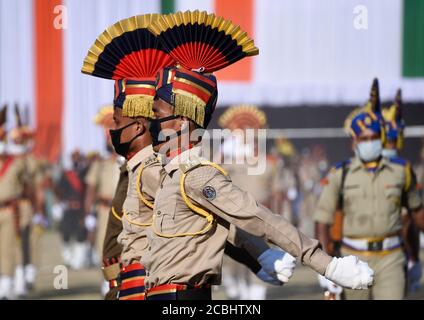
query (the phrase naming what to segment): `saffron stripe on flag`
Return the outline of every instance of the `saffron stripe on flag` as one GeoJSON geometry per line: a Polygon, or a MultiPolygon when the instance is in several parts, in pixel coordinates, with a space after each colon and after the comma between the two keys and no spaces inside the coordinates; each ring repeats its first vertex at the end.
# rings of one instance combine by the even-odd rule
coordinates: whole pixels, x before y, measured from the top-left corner
{"type": "Polygon", "coordinates": [[[61,142],[62,138],[61,134],[63,102],[63,33],[60,27],[60,20],[59,13],[55,13],[55,8],[60,10],[61,0],[33,0],[34,12],[35,17],[34,21],[35,65],[35,101],[37,124],[36,140],[34,150],[35,154],[42,156],[52,162],[57,161],[61,151],[61,142]]]}
{"type": "MultiPolygon", "coordinates": [[[[254,24],[253,20],[254,12],[253,14],[254,7],[253,0],[215,0],[215,14],[231,20],[235,24],[240,26],[250,37],[254,39],[254,24]]],[[[252,57],[247,57],[224,69],[216,73],[218,80],[237,81],[248,82],[252,80],[253,72],[253,64],[252,57]]]]}

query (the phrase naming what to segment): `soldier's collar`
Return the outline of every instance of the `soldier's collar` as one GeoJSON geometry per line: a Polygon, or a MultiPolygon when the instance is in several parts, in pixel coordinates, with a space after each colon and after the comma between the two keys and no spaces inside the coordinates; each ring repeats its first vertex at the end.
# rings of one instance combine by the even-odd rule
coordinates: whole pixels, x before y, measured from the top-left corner
{"type": "Polygon", "coordinates": [[[136,166],[142,162],[143,160],[144,159],[152,155],[153,155],[154,151],[153,150],[152,145],[148,145],[136,153],[132,158],[128,160],[127,165],[128,171],[130,171],[136,166]]]}
{"type": "Polygon", "coordinates": [[[202,149],[200,145],[184,151],[180,154],[175,157],[168,163],[164,166],[165,171],[169,174],[171,174],[171,173],[179,168],[180,164],[183,164],[189,161],[191,157],[200,157],[202,149]]]}
{"type": "MultiPolygon", "coordinates": [[[[367,170],[366,166],[363,163],[358,157],[355,157],[351,163],[352,163],[350,167],[352,172],[358,170],[358,169],[362,169],[367,170]]],[[[380,170],[381,168],[387,165],[387,163],[388,163],[386,158],[382,157],[379,162],[377,167],[376,171],[380,170]]]]}

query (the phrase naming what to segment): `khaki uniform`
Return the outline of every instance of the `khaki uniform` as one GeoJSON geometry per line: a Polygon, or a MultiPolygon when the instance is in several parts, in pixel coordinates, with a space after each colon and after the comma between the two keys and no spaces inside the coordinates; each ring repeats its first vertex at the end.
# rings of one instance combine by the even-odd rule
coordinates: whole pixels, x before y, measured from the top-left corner
{"type": "Polygon", "coordinates": [[[419,186],[421,193],[421,197],[423,204],[424,202],[424,190],[423,192],[424,184],[424,161],[422,161],[422,163],[416,166],[414,171],[416,172],[417,183],[419,186]]]}
{"type": "MultiPolygon", "coordinates": [[[[279,160],[276,165],[276,169],[274,174],[272,178],[272,186],[271,186],[273,193],[280,198],[275,200],[276,213],[282,214],[285,218],[293,224],[297,221],[293,211],[292,206],[292,201],[295,199],[289,199],[288,193],[297,190],[297,185],[295,175],[292,169],[288,167],[284,166],[283,161],[279,160]],[[279,202],[282,202],[280,207],[279,202]]],[[[273,209],[273,207],[270,208],[273,209]]]]}
{"type": "Polygon", "coordinates": [[[313,215],[318,199],[321,176],[317,163],[312,162],[311,159],[303,162],[300,166],[299,171],[299,177],[301,189],[303,196],[302,202],[300,208],[299,227],[305,234],[309,236],[313,236],[314,232],[313,219],[313,215]]]}
{"type": "Polygon", "coordinates": [[[0,160],[0,228],[0,275],[9,277],[13,276],[16,262],[16,253],[18,250],[18,233],[17,235],[16,217],[11,205],[10,202],[18,199],[21,195],[23,191],[23,177],[25,166],[24,162],[22,158],[10,158],[7,160],[0,160]]]}
{"type": "Polygon", "coordinates": [[[117,239],[122,230],[122,208],[126,197],[128,186],[128,173],[126,163],[120,167],[120,175],[113,200],[112,201],[112,206],[109,213],[106,232],[103,244],[103,263],[104,261],[103,271],[105,280],[110,282],[110,290],[105,296],[105,300],[116,300],[119,289],[118,283],[115,281],[119,278],[120,266],[119,261],[123,247],[118,243],[117,239]]]}
{"type": "Polygon", "coordinates": [[[146,229],[151,226],[152,216],[152,209],[154,200],[154,196],[159,186],[159,172],[162,167],[153,152],[152,146],[150,145],[141,150],[129,160],[127,165],[129,180],[127,195],[123,207],[123,217],[122,222],[123,228],[117,240],[121,245],[123,249],[121,259],[124,266],[139,262],[148,246],[146,236],[146,229]]]}
{"type": "Polygon", "coordinates": [[[332,258],[319,249],[318,241],[307,238],[284,219],[257,203],[253,196],[243,191],[232,183],[231,179],[214,166],[203,165],[199,159],[201,148],[196,147],[182,153],[167,164],[161,171],[161,181],[155,202],[152,229],[148,231],[149,249],[143,259],[147,271],[146,288],[170,283],[175,284],[201,285],[206,284],[221,284],[221,267],[225,244],[229,233],[229,225],[232,224],[256,236],[271,241],[294,256],[300,258],[301,262],[312,267],[316,271],[323,275],[332,258]],[[181,192],[180,185],[182,176],[186,179],[183,184],[187,198],[183,198],[185,194],[181,192]],[[198,210],[199,207],[206,211],[207,219],[204,211],[198,210]],[[212,212],[212,216],[208,216],[208,212],[212,212]],[[193,210],[189,208],[187,200],[193,210]],[[211,224],[211,217],[215,218],[211,224]]]}
{"type": "MultiPolygon", "coordinates": [[[[343,191],[343,209],[344,213],[343,230],[343,243],[342,255],[354,254],[364,261],[368,262],[370,266],[375,272],[375,282],[371,290],[358,291],[346,290],[346,299],[367,299],[371,295],[376,299],[400,299],[404,296],[405,282],[404,272],[405,262],[404,254],[399,247],[393,250],[367,251],[352,250],[352,246],[347,245],[347,240],[356,239],[370,241],[377,241],[400,233],[402,227],[401,214],[402,205],[414,210],[421,206],[415,181],[411,177],[411,171],[406,162],[399,159],[382,159],[374,173],[369,173],[358,158],[353,158],[348,166],[343,191]]],[[[342,168],[335,168],[330,171],[327,182],[320,197],[314,217],[315,221],[328,224],[332,224],[338,200],[342,172],[342,168]]]]}
{"type": "Polygon", "coordinates": [[[96,190],[96,197],[97,203],[96,207],[97,217],[96,244],[96,249],[99,256],[103,251],[103,244],[106,232],[107,224],[110,208],[120,174],[119,166],[114,158],[106,159],[94,162],[90,168],[85,179],[86,185],[94,186],[96,190]]]}
{"type": "Polygon", "coordinates": [[[22,250],[19,249],[17,253],[17,264],[22,265],[33,263],[37,266],[39,264],[40,254],[38,248],[41,235],[39,227],[32,226],[32,219],[34,215],[34,200],[36,189],[40,187],[43,177],[42,169],[40,163],[33,155],[29,153],[22,156],[22,160],[25,164],[24,177],[24,191],[18,203],[20,222],[22,250]]]}

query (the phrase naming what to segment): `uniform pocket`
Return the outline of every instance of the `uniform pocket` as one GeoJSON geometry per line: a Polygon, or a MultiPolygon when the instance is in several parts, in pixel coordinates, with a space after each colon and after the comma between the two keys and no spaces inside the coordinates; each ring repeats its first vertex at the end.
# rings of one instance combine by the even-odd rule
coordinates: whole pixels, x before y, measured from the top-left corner
{"type": "Polygon", "coordinates": [[[384,192],[386,197],[389,202],[391,206],[395,206],[395,208],[399,207],[401,203],[402,190],[400,188],[396,187],[391,187],[389,188],[385,188],[384,192]]]}
{"type": "Polygon", "coordinates": [[[174,230],[176,212],[177,210],[176,205],[176,201],[174,197],[171,197],[166,203],[165,205],[160,206],[160,208],[156,209],[154,213],[155,219],[155,225],[156,229],[163,233],[172,233],[173,228],[174,230]]]}
{"type": "Polygon", "coordinates": [[[344,202],[345,205],[355,204],[355,201],[364,196],[362,188],[358,185],[346,185],[344,188],[343,192],[344,202]]]}

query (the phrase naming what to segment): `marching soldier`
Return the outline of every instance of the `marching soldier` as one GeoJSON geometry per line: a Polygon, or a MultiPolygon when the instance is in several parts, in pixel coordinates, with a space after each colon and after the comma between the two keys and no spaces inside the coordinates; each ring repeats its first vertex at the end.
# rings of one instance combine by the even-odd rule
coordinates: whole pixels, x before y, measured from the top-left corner
{"type": "MultiPolygon", "coordinates": [[[[402,208],[402,222],[403,226],[402,231],[402,235],[404,242],[404,248],[406,252],[407,260],[407,278],[408,290],[414,292],[419,286],[422,273],[422,267],[419,259],[420,239],[420,231],[412,222],[411,214],[406,208],[402,208]]],[[[396,159],[404,144],[404,132],[405,124],[402,115],[402,104],[401,89],[398,89],[396,94],[395,101],[390,107],[383,109],[383,116],[385,124],[386,139],[382,153],[383,157],[396,159]]],[[[410,164],[408,168],[412,171],[408,174],[416,181],[416,175],[410,164]]]]}
{"type": "MultiPolygon", "coordinates": [[[[222,152],[224,157],[223,168],[231,175],[233,182],[240,186],[244,190],[254,195],[257,202],[270,208],[272,197],[272,180],[275,175],[275,161],[270,157],[266,157],[265,162],[265,169],[263,173],[259,175],[248,175],[247,166],[254,167],[258,166],[259,162],[258,146],[254,144],[249,143],[246,131],[248,129],[256,130],[265,128],[266,124],[266,117],[265,113],[255,106],[244,105],[230,107],[223,113],[218,122],[222,128],[231,130],[231,136],[224,142],[222,152]],[[244,160],[245,163],[238,163],[237,159],[244,160]]],[[[256,277],[244,266],[231,259],[224,258],[223,284],[230,299],[253,300],[264,300],[266,296],[266,285],[256,277]]]]}
{"type": "Polygon", "coordinates": [[[367,291],[354,291],[345,289],[345,299],[402,299],[404,295],[405,279],[404,273],[405,257],[401,249],[401,231],[402,227],[401,214],[402,201],[411,211],[414,219],[420,217],[422,208],[421,201],[418,196],[416,182],[412,179],[408,163],[400,159],[389,159],[381,157],[385,136],[383,121],[381,113],[378,86],[378,82],[376,78],[372,84],[370,100],[366,106],[351,113],[345,123],[345,128],[352,137],[355,157],[349,161],[345,161],[331,169],[325,181],[323,190],[314,215],[316,226],[317,237],[326,249],[330,241],[329,226],[335,222],[336,217],[334,213],[341,208],[343,213],[341,221],[342,231],[340,254],[344,256],[354,254],[370,264],[375,272],[375,283],[372,289],[367,291]]]}
{"type": "MultiPolygon", "coordinates": [[[[149,248],[143,259],[147,271],[146,276],[147,299],[211,299],[210,286],[221,283],[221,267],[225,243],[229,235],[230,224],[275,243],[319,273],[342,285],[358,289],[367,288],[372,282],[372,271],[367,265],[353,256],[339,259],[330,257],[320,249],[318,241],[306,237],[284,219],[256,202],[253,196],[235,186],[225,171],[217,165],[201,158],[201,148],[198,144],[198,139],[190,139],[189,143],[182,144],[182,140],[197,133],[194,129],[207,127],[215,107],[217,99],[217,82],[211,72],[221,69],[248,55],[256,55],[258,50],[250,39],[229,21],[204,12],[186,12],[165,16],[152,23],[148,28],[165,44],[169,53],[177,62],[178,66],[162,69],[158,75],[155,103],[153,109],[155,117],[150,124],[154,150],[160,152],[164,163],[161,172],[160,187],[155,197],[152,227],[148,232],[149,248]],[[222,48],[233,48],[229,51],[221,51],[222,48]],[[164,134],[169,137],[164,143],[164,134]],[[218,28],[225,28],[225,34],[218,28]],[[208,39],[202,36],[208,33],[208,39]],[[205,57],[197,59],[192,57],[205,57]]],[[[287,277],[281,281],[287,282],[294,268],[284,258],[274,264],[276,272],[287,277]]],[[[259,255],[258,261],[265,257],[259,255]]]]}
{"type": "Polygon", "coordinates": [[[14,156],[23,160],[25,167],[23,175],[23,191],[18,201],[20,228],[20,247],[17,252],[17,266],[15,272],[14,290],[17,296],[25,296],[27,293],[27,286],[30,290],[35,282],[36,272],[36,265],[38,265],[39,255],[39,241],[44,229],[47,227],[47,221],[43,213],[41,203],[42,199],[41,188],[43,180],[43,170],[40,161],[34,157],[31,151],[31,144],[34,133],[29,127],[29,119],[24,120],[19,109],[18,105],[15,105],[16,127],[11,131],[10,135],[9,152],[14,156]]]}
{"type": "Polygon", "coordinates": [[[318,198],[317,191],[321,177],[320,171],[317,163],[316,163],[311,151],[306,148],[302,155],[298,175],[299,173],[300,190],[302,194],[302,201],[300,211],[299,223],[299,227],[306,235],[311,236],[313,235],[313,221],[312,216],[314,208],[315,209],[318,198]]]}
{"type": "Polygon", "coordinates": [[[25,164],[22,158],[16,157],[6,152],[6,147],[7,132],[5,127],[7,112],[7,106],[4,106],[0,112],[0,148],[2,152],[0,154],[0,190],[2,191],[0,194],[0,299],[9,299],[14,297],[12,277],[13,277],[16,265],[16,254],[20,248],[18,240],[20,233],[20,229],[18,200],[23,192],[25,164]]]}
{"type": "MultiPolygon", "coordinates": [[[[106,140],[106,147],[108,154],[105,158],[93,161],[85,177],[86,189],[86,194],[84,206],[85,212],[85,226],[91,237],[95,239],[95,245],[97,257],[101,258],[103,250],[103,244],[105,236],[110,209],[112,205],[112,201],[119,178],[120,174],[118,159],[113,150],[110,139],[109,131],[113,126],[113,106],[105,106],[99,111],[94,120],[95,123],[103,128],[106,140]]],[[[104,282],[102,289],[103,296],[107,291],[108,283],[104,282]]]]}
{"type": "Polygon", "coordinates": [[[298,225],[298,218],[296,204],[299,196],[297,175],[293,167],[293,161],[296,155],[296,151],[292,143],[286,138],[280,138],[275,141],[275,146],[274,151],[278,159],[277,162],[277,168],[274,177],[272,178],[273,202],[273,208],[275,212],[282,215],[294,225],[298,225]]]}
{"type": "Polygon", "coordinates": [[[86,249],[85,242],[87,238],[87,233],[84,224],[84,196],[85,192],[84,177],[86,173],[86,168],[82,156],[78,150],[74,150],[71,155],[72,167],[63,171],[55,188],[56,196],[60,201],[63,208],[63,216],[61,220],[60,229],[62,236],[62,255],[65,265],[77,270],[83,267],[85,260],[86,249]]]}
{"type": "MultiPolygon", "coordinates": [[[[146,26],[158,15],[142,15],[120,21],[118,25],[138,25],[135,29],[128,30],[124,28],[126,37],[134,37],[138,41],[133,41],[134,47],[125,48],[145,57],[142,65],[137,63],[129,66],[127,73],[123,73],[113,76],[115,80],[114,121],[116,129],[110,130],[111,140],[116,152],[127,159],[128,181],[128,187],[127,196],[122,206],[122,219],[123,228],[117,240],[123,247],[121,258],[122,267],[119,278],[119,300],[143,300],[145,293],[144,280],[145,270],[141,261],[145,253],[149,250],[147,244],[146,233],[151,224],[154,197],[159,186],[161,164],[158,159],[153,153],[151,136],[149,130],[149,120],[153,115],[152,109],[155,92],[155,82],[153,77],[160,68],[175,63],[164,51],[160,52],[156,51],[155,55],[150,55],[151,47],[145,47],[144,44],[154,45],[157,51],[160,47],[154,35],[148,32],[146,26]],[[139,36],[142,36],[150,41],[140,41],[139,36]],[[146,73],[145,69],[152,74],[146,73]]],[[[252,247],[251,251],[260,250],[269,261],[260,264],[245,253],[245,252],[228,243],[225,251],[239,261],[248,265],[262,280],[277,284],[281,284],[277,277],[269,274],[263,270],[265,263],[270,270],[274,262],[281,258],[282,254],[270,249],[262,242],[254,242],[251,237],[234,231],[234,244],[252,247]]],[[[101,71],[102,59],[108,59],[106,49],[95,65],[91,65],[89,57],[85,61],[83,72],[98,77],[101,71]]],[[[115,258],[115,263],[104,267],[105,276],[116,279],[118,265],[115,258]]],[[[121,36],[117,35],[111,46],[117,45],[121,36]]],[[[126,61],[121,61],[121,68],[126,65],[126,61]]],[[[118,216],[113,206],[112,213],[118,216]]],[[[113,67],[110,71],[113,74],[113,67]]]]}

